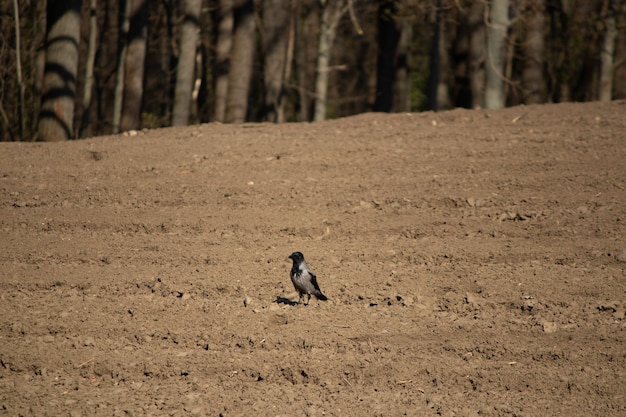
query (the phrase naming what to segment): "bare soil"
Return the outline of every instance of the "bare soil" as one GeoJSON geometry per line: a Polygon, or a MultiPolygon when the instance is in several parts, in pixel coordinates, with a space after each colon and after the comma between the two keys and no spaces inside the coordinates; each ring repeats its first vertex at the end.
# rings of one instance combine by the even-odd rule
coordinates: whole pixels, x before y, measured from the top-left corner
{"type": "Polygon", "coordinates": [[[626,416],[626,101],[616,102],[515,107],[500,111],[472,110],[414,114],[370,114],[314,124],[206,125],[155,130],[55,144],[0,143],[0,415],[73,416],[414,416],[626,416]],[[289,253],[302,250],[329,301],[300,305],[289,277],[289,253]]]}

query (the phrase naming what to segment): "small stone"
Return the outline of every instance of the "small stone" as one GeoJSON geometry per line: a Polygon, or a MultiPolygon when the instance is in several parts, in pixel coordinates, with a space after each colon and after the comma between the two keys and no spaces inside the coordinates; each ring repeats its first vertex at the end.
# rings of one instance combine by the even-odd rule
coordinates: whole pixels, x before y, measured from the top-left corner
{"type": "Polygon", "coordinates": [[[251,297],[247,296],[244,299],[244,306],[247,307],[251,305],[253,301],[251,297]]]}
{"type": "Polygon", "coordinates": [[[276,303],[272,303],[269,307],[269,311],[273,311],[271,312],[282,310],[281,306],[280,306],[276,303]]]}
{"type": "Polygon", "coordinates": [[[404,306],[409,307],[413,305],[415,301],[413,297],[409,296],[405,298],[403,298],[402,303],[404,306]]]}
{"type": "Polygon", "coordinates": [[[465,303],[470,305],[473,306],[477,306],[480,304],[479,301],[479,296],[475,294],[470,293],[466,293],[465,297],[464,298],[465,303]]]}
{"type": "Polygon", "coordinates": [[[624,249],[620,251],[616,257],[616,258],[618,261],[626,263],[626,248],[624,248],[624,249]]]}
{"type": "Polygon", "coordinates": [[[558,326],[557,324],[553,322],[546,321],[542,323],[542,325],[543,331],[546,333],[553,333],[557,331],[558,330],[558,326]]]}

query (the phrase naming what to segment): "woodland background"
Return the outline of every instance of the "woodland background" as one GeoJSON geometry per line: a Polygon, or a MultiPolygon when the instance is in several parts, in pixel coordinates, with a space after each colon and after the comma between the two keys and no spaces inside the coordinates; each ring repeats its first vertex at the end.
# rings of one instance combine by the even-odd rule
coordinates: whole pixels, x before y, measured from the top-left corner
{"type": "Polygon", "coordinates": [[[516,104],[626,99],[626,13],[622,0],[502,0],[480,1],[448,0],[183,0],[83,0],[1,0],[0,11],[0,140],[60,140],[88,137],[138,129],[211,122],[240,123],[250,121],[301,122],[341,117],[370,111],[407,112],[455,108],[499,108],[516,104]]]}

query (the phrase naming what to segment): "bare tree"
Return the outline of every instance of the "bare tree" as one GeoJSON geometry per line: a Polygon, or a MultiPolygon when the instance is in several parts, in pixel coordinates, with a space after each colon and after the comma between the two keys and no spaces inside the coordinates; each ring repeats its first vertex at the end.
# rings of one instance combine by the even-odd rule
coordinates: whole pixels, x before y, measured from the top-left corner
{"type": "Polygon", "coordinates": [[[544,37],[545,37],[545,0],[527,0],[527,10],[525,22],[525,37],[523,45],[524,53],[524,58],[522,74],[523,97],[525,104],[533,104],[544,103],[546,99],[546,83],[544,67],[545,57],[544,37]]]}
{"type": "Polygon", "coordinates": [[[618,0],[606,0],[605,7],[606,12],[604,18],[605,28],[604,39],[601,52],[600,92],[599,97],[600,101],[610,101],[612,98],[613,74],[614,68],[614,54],[617,35],[616,20],[616,13],[618,9],[618,0]]]}
{"type": "Polygon", "coordinates": [[[320,0],[322,11],[321,26],[319,35],[317,68],[315,94],[315,102],[314,121],[320,121],[326,119],[328,85],[330,70],[330,63],[331,53],[340,19],[347,10],[346,6],[347,0],[320,0]]]}
{"type": "Polygon", "coordinates": [[[85,80],[82,103],[83,107],[83,112],[78,136],[82,138],[89,124],[94,75],[94,67],[96,52],[97,30],[97,0],[90,0],[90,23],[87,60],[85,70],[85,80]]]}
{"type": "Polygon", "coordinates": [[[232,46],[234,20],[233,11],[233,0],[219,0],[219,8],[218,12],[216,52],[215,77],[215,112],[214,117],[216,121],[221,122],[225,121],[227,95],[228,93],[228,81],[230,69],[230,57],[232,46]]]}
{"type": "Polygon", "coordinates": [[[398,63],[396,57],[398,48],[400,43],[401,31],[399,26],[398,11],[398,3],[393,0],[384,0],[379,3],[377,15],[378,35],[377,79],[376,90],[376,97],[374,106],[374,110],[378,112],[393,112],[394,94],[394,88],[396,69],[398,63]]]}
{"type": "Polygon", "coordinates": [[[230,72],[229,71],[227,101],[225,121],[229,123],[242,123],[245,121],[248,108],[248,99],[254,54],[255,33],[254,4],[253,0],[235,0],[234,5],[234,28],[230,72]]]}
{"type": "Polygon", "coordinates": [[[20,140],[23,140],[24,136],[24,85],[21,66],[21,53],[20,30],[20,24],[18,2],[19,1],[15,0],[13,2],[14,7],[15,25],[15,36],[16,58],[16,67],[18,90],[18,131],[20,140]]]}
{"type": "Polygon", "coordinates": [[[130,16],[132,5],[132,0],[124,0],[124,5],[121,30],[120,31],[118,63],[117,68],[114,100],[113,113],[113,133],[120,133],[120,126],[123,102],[123,92],[125,83],[124,79],[125,75],[125,64],[128,44],[126,40],[128,35],[130,24],[130,16]]]}
{"type": "Polygon", "coordinates": [[[57,141],[73,138],[74,101],[76,90],[76,78],[78,59],[78,48],[80,37],[80,26],[81,0],[48,0],[47,7],[46,46],[46,57],[43,82],[42,101],[39,119],[39,140],[46,141],[57,141]]]}
{"type": "Polygon", "coordinates": [[[263,0],[263,17],[265,65],[264,71],[265,91],[265,104],[267,119],[272,122],[284,123],[284,85],[286,72],[291,63],[287,58],[289,40],[293,30],[293,23],[290,0],[263,0]]]}
{"type": "Polygon", "coordinates": [[[469,74],[470,82],[471,102],[472,108],[481,108],[485,107],[485,88],[486,44],[485,5],[479,1],[474,1],[471,6],[468,17],[469,37],[469,74]]]}
{"type": "Polygon", "coordinates": [[[618,36],[619,42],[616,41],[614,54],[613,75],[612,99],[626,99],[626,15],[626,5],[624,1],[620,0],[618,4],[618,12],[616,17],[618,32],[618,36]]]}
{"type": "Polygon", "coordinates": [[[36,140],[37,136],[39,121],[39,117],[41,106],[41,102],[40,98],[43,94],[43,81],[45,66],[45,54],[46,25],[46,18],[47,2],[37,1],[32,11],[33,27],[33,38],[29,53],[30,59],[30,76],[31,80],[29,88],[29,95],[34,98],[29,101],[32,103],[31,116],[29,125],[30,135],[29,140],[36,140]]]}
{"type": "Polygon", "coordinates": [[[393,91],[393,112],[411,112],[411,83],[409,70],[411,61],[411,51],[413,31],[412,24],[409,18],[401,17],[399,20],[400,39],[396,48],[395,61],[395,69],[393,91]]]}
{"type": "Polygon", "coordinates": [[[374,104],[374,111],[394,112],[410,111],[409,78],[408,69],[412,31],[412,27],[409,20],[400,14],[405,12],[402,8],[406,6],[406,1],[384,0],[379,3],[377,12],[378,40],[378,49],[376,79],[376,96],[374,104]]]}
{"type": "Polygon", "coordinates": [[[433,10],[434,18],[434,24],[433,29],[434,35],[431,50],[430,93],[430,108],[435,111],[448,109],[450,107],[449,88],[450,60],[448,54],[446,22],[446,10],[442,7],[441,0],[437,1],[433,10]]]}
{"type": "Polygon", "coordinates": [[[488,57],[486,67],[486,80],[485,103],[486,108],[493,109],[503,108],[505,106],[504,83],[504,65],[505,61],[504,50],[504,46],[510,22],[508,17],[509,9],[509,0],[491,0],[489,14],[490,19],[488,29],[487,47],[488,57]]]}
{"type": "Polygon", "coordinates": [[[296,42],[295,55],[298,98],[298,120],[302,122],[311,121],[314,105],[314,91],[316,75],[315,71],[318,55],[317,41],[319,40],[320,20],[320,15],[319,10],[320,4],[319,0],[304,0],[296,2],[296,15],[298,16],[296,28],[296,42]]]}
{"type": "Polygon", "coordinates": [[[132,6],[130,16],[130,22],[127,40],[127,48],[124,67],[123,110],[120,127],[122,131],[141,128],[141,115],[142,107],[147,35],[147,6],[148,0],[132,0],[132,6]]]}
{"type": "Polygon", "coordinates": [[[188,125],[194,80],[195,61],[200,29],[200,17],[202,2],[201,0],[185,0],[184,5],[185,10],[181,29],[180,46],[180,52],[177,70],[177,76],[172,121],[172,125],[177,126],[188,125]]]}

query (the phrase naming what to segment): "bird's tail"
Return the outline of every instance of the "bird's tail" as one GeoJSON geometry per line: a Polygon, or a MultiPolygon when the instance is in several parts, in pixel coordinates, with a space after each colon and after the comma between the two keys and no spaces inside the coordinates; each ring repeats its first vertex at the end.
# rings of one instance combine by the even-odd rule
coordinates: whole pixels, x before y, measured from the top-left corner
{"type": "Polygon", "coordinates": [[[315,294],[314,294],[318,300],[327,301],[328,299],[323,293],[319,292],[315,294]]]}

